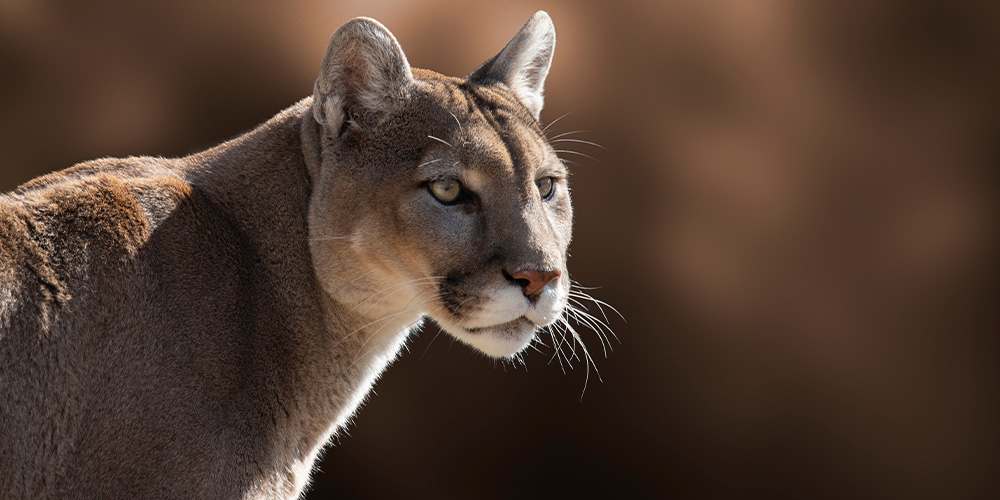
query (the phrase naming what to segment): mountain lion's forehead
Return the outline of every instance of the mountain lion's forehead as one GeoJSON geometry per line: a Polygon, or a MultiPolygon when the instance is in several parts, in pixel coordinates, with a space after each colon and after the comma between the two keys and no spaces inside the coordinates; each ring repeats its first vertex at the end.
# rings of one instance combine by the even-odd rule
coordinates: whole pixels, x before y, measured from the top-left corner
{"type": "Polygon", "coordinates": [[[440,108],[443,114],[453,121],[463,122],[485,118],[500,127],[506,126],[507,122],[513,120],[532,126],[537,129],[537,122],[528,110],[508,87],[500,83],[484,84],[471,83],[464,79],[444,76],[431,71],[415,69],[413,74],[418,80],[420,89],[425,98],[424,105],[440,108]]]}
{"type": "Polygon", "coordinates": [[[440,141],[455,149],[465,166],[488,170],[508,172],[527,171],[529,175],[557,159],[533,116],[508,88],[501,84],[472,84],[462,79],[443,76],[429,71],[421,70],[415,74],[421,81],[423,107],[428,111],[432,108],[437,132],[430,141],[440,141]]]}
{"type": "Polygon", "coordinates": [[[500,130],[488,123],[474,123],[469,125],[463,135],[467,138],[461,151],[461,157],[464,164],[489,171],[522,172],[531,178],[535,171],[544,168],[547,164],[557,160],[544,138],[524,123],[512,122],[500,130]]]}

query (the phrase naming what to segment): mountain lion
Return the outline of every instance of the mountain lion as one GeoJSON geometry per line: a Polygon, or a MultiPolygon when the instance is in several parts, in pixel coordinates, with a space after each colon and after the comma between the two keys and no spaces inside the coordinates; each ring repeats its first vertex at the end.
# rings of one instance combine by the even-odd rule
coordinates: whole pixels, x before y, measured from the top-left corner
{"type": "Polygon", "coordinates": [[[529,345],[538,329],[562,320],[570,292],[566,261],[572,216],[566,169],[538,124],[544,85],[556,41],[549,15],[539,11],[499,54],[462,79],[411,68],[395,37],[378,22],[363,17],[346,23],[330,39],[313,93],[250,132],[207,151],[179,159],[139,157],[90,161],[34,180],[0,197],[0,498],[294,498],[301,493],[322,447],[347,421],[410,334],[428,317],[456,338],[493,357],[512,357],[529,345]]]}

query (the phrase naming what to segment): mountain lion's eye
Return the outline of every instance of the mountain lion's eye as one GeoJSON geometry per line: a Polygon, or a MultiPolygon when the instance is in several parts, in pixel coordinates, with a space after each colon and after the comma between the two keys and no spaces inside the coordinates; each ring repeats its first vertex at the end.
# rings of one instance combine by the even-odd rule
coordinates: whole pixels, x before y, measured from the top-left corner
{"type": "Polygon", "coordinates": [[[429,188],[433,196],[439,201],[444,204],[451,204],[457,202],[461,195],[461,185],[457,180],[450,179],[446,180],[441,180],[430,183],[429,188]]]}
{"type": "Polygon", "coordinates": [[[549,199],[552,195],[554,191],[555,185],[553,177],[546,177],[537,181],[535,181],[542,199],[549,199]]]}

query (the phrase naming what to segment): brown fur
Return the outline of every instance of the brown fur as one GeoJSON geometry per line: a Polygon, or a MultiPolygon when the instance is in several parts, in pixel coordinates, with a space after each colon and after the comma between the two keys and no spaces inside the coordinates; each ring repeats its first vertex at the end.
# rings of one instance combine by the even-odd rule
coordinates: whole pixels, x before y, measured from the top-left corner
{"type": "Polygon", "coordinates": [[[139,158],[97,160],[39,178],[0,199],[0,498],[293,498],[302,491],[319,450],[349,417],[410,332],[425,316],[492,355],[511,355],[524,346],[512,327],[482,328],[496,292],[517,304],[521,286],[509,276],[522,269],[556,269],[563,273],[549,288],[566,289],[565,255],[570,235],[571,212],[564,171],[535,121],[554,37],[548,17],[539,13],[518,36],[552,43],[526,49],[513,42],[504,52],[529,53],[530,73],[516,82],[517,58],[486,64],[466,80],[410,69],[391,34],[372,20],[353,20],[334,35],[313,97],[302,100],[249,133],[202,153],[181,159],[139,158]],[[476,195],[463,205],[443,206],[420,184],[428,175],[459,177],[476,195]],[[542,175],[559,177],[552,200],[540,199],[533,183],[542,175]]]}

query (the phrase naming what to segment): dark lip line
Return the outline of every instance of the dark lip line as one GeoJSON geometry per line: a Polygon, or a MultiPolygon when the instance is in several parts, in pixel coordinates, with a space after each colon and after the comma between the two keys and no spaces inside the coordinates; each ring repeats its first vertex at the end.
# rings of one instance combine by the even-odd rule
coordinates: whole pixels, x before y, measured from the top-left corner
{"type": "Polygon", "coordinates": [[[466,328],[465,330],[471,333],[479,333],[483,331],[517,323],[519,324],[523,321],[535,324],[523,315],[513,320],[503,323],[481,327],[471,328],[472,329],[466,328]]]}

